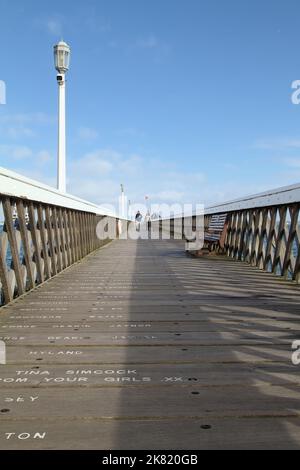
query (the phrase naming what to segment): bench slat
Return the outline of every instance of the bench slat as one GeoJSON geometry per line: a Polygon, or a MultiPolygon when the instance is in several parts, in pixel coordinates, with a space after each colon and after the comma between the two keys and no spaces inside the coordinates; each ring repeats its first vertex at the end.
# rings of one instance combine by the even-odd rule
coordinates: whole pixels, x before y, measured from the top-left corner
{"type": "Polygon", "coordinates": [[[227,218],[227,212],[226,214],[214,215],[211,218],[207,230],[204,234],[204,240],[210,242],[218,242],[220,239],[223,232],[224,228],[227,218]]]}

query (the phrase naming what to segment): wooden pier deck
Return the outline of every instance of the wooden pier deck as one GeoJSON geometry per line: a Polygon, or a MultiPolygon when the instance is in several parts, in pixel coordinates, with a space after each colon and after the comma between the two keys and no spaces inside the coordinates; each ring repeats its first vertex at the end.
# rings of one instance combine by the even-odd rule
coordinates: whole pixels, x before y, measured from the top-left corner
{"type": "Polygon", "coordinates": [[[7,346],[7,365],[0,365],[0,449],[131,449],[300,448],[300,366],[293,366],[291,360],[291,344],[300,338],[299,287],[241,263],[220,257],[194,259],[186,257],[183,243],[172,241],[115,241],[0,311],[0,336],[7,346]]]}

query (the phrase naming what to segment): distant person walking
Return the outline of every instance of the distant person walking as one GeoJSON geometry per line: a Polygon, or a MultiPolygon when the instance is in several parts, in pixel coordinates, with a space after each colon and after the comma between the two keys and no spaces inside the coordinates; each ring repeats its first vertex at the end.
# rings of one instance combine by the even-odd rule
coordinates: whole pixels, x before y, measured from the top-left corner
{"type": "Polygon", "coordinates": [[[142,219],[142,215],[138,209],[138,212],[136,213],[135,220],[136,229],[139,233],[140,231],[141,223],[142,219]]]}
{"type": "Polygon", "coordinates": [[[150,215],[149,211],[148,211],[145,217],[146,227],[147,231],[151,230],[150,229],[151,221],[150,223],[151,219],[150,215]]]}

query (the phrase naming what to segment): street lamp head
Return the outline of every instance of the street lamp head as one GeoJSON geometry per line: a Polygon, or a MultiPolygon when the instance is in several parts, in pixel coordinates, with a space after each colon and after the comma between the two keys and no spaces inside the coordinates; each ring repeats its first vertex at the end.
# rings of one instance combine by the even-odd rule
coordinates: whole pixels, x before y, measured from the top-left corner
{"type": "Polygon", "coordinates": [[[56,45],[54,47],[54,55],[55,67],[58,72],[58,73],[63,74],[67,72],[69,68],[70,60],[70,48],[68,44],[63,41],[61,41],[56,45]]]}

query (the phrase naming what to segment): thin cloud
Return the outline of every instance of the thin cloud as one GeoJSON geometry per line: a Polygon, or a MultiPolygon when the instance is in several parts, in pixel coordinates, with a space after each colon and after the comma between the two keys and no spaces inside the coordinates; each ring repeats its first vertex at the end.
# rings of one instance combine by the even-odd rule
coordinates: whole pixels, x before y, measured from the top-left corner
{"type": "Polygon", "coordinates": [[[9,157],[10,159],[17,160],[26,160],[30,159],[30,162],[32,162],[36,165],[40,166],[47,163],[53,159],[52,153],[47,150],[43,149],[38,151],[34,151],[33,149],[28,146],[20,145],[0,145],[0,156],[5,158],[9,157]]]}
{"type": "Polygon", "coordinates": [[[8,127],[5,131],[5,135],[10,138],[14,140],[16,140],[22,138],[30,138],[35,136],[36,135],[34,131],[30,128],[28,127],[21,126],[17,127],[8,127]]]}
{"type": "Polygon", "coordinates": [[[45,150],[42,150],[37,153],[37,160],[39,165],[43,165],[48,163],[53,160],[53,157],[49,151],[45,150]]]}
{"type": "Polygon", "coordinates": [[[145,137],[145,132],[138,129],[134,127],[128,127],[126,128],[119,129],[116,131],[116,135],[127,137],[145,137]]]}
{"type": "Polygon", "coordinates": [[[58,36],[62,35],[62,23],[56,20],[51,19],[47,21],[47,28],[50,33],[56,36],[58,36]]]}
{"type": "Polygon", "coordinates": [[[175,201],[180,202],[183,200],[184,196],[184,192],[180,192],[175,190],[164,190],[166,191],[162,191],[156,194],[153,194],[151,198],[155,200],[156,199],[167,202],[173,202],[175,201]]]}
{"type": "Polygon", "coordinates": [[[266,150],[274,150],[295,149],[299,149],[300,147],[300,139],[275,139],[273,140],[259,140],[255,142],[253,146],[255,149],[266,150]]]}
{"type": "Polygon", "coordinates": [[[15,141],[22,139],[29,139],[37,136],[39,132],[43,127],[51,125],[57,120],[53,117],[44,113],[36,112],[38,113],[25,113],[5,114],[0,116],[0,131],[3,141],[3,138],[15,141]]]}
{"type": "Polygon", "coordinates": [[[98,131],[92,128],[88,127],[80,127],[78,131],[78,137],[83,140],[91,141],[96,139],[100,136],[99,135],[98,131]]]}
{"type": "Polygon", "coordinates": [[[136,46],[139,48],[148,49],[152,49],[157,47],[160,45],[160,41],[159,40],[156,36],[152,34],[147,37],[139,39],[136,42],[136,46]]]}
{"type": "Polygon", "coordinates": [[[33,22],[36,27],[57,38],[61,38],[63,34],[63,17],[59,15],[55,15],[45,18],[38,18],[34,20],[33,21],[33,22]]]}
{"type": "Polygon", "coordinates": [[[5,114],[0,116],[0,123],[7,124],[12,124],[23,125],[34,124],[45,125],[54,123],[57,119],[54,117],[42,112],[36,112],[32,113],[25,113],[5,114]]]}
{"type": "Polygon", "coordinates": [[[26,146],[4,145],[0,145],[0,156],[3,158],[10,158],[14,160],[19,160],[28,159],[32,157],[33,153],[32,149],[26,146]]]}
{"type": "Polygon", "coordinates": [[[111,31],[112,29],[111,23],[110,21],[103,18],[96,17],[95,14],[90,14],[84,21],[84,23],[86,27],[90,32],[95,33],[107,33],[111,31]]]}
{"type": "Polygon", "coordinates": [[[300,168],[300,158],[288,158],[284,160],[284,163],[288,166],[292,168],[300,168]]]}
{"type": "Polygon", "coordinates": [[[155,61],[159,62],[170,54],[171,48],[169,44],[159,38],[154,34],[150,34],[150,35],[137,39],[134,45],[133,49],[138,50],[153,51],[154,55],[155,61]]]}

